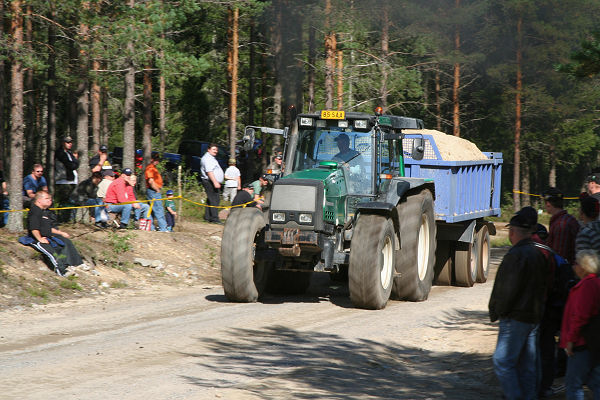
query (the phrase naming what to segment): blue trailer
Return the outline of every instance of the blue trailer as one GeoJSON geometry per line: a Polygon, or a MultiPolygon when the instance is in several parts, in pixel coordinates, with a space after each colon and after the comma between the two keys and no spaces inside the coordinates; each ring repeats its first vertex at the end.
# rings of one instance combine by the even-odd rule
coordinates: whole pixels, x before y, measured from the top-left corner
{"type": "Polygon", "coordinates": [[[500,216],[501,175],[503,162],[502,153],[494,152],[482,152],[486,159],[459,161],[444,160],[433,134],[406,134],[403,140],[403,149],[411,149],[414,139],[424,139],[424,150],[423,159],[414,160],[409,152],[404,153],[405,177],[420,178],[433,181],[435,194],[434,210],[437,227],[437,240],[435,278],[436,284],[447,285],[471,286],[476,282],[486,282],[489,268],[489,234],[496,234],[494,225],[484,220],[485,217],[500,216]]]}

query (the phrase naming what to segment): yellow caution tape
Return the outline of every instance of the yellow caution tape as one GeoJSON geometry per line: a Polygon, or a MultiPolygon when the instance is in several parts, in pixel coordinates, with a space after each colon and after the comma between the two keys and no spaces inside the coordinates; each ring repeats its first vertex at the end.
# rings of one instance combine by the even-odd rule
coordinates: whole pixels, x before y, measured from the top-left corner
{"type": "MultiPolygon", "coordinates": [[[[536,197],[544,197],[541,195],[537,194],[533,194],[515,190],[513,190],[513,193],[523,194],[524,195],[536,197]]],[[[563,197],[563,199],[568,200],[577,200],[579,199],[579,195],[578,197],[563,197]]]]}
{"type": "MultiPolygon", "coordinates": [[[[243,207],[254,202],[254,200],[246,203],[234,206],[214,206],[196,202],[182,197],[183,196],[175,196],[170,199],[181,199],[196,205],[205,207],[218,208],[229,209],[239,207],[243,207]]],[[[144,200],[139,200],[127,202],[117,203],[110,203],[110,205],[123,205],[139,203],[151,203],[149,210],[149,214],[151,212],[153,205],[155,201],[160,201],[167,200],[167,198],[162,198],[158,199],[144,200]]],[[[51,210],[59,210],[78,209],[89,208],[104,207],[108,204],[103,204],[101,205],[72,206],[68,207],[55,207],[49,209],[51,210]]],[[[30,210],[29,209],[15,210],[0,210],[0,213],[17,212],[27,212],[30,210]]]]}

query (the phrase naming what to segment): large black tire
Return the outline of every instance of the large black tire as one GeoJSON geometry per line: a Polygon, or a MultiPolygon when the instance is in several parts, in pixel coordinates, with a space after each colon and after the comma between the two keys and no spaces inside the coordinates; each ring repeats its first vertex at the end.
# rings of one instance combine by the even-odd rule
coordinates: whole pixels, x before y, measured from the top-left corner
{"type": "Polygon", "coordinates": [[[433,196],[429,190],[423,190],[419,194],[407,196],[397,207],[400,224],[400,233],[401,247],[396,258],[396,270],[397,274],[394,279],[394,285],[393,292],[394,298],[403,299],[411,301],[423,301],[427,299],[433,282],[436,247],[436,233],[437,229],[434,217],[433,196]]]}
{"type": "Polygon", "coordinates": [[[311,271],[304,272],[296,271],[279,270],[275,269],[270,271],[267,287],[267,292],[278,295],[299,295],[305,293],[310,285],[312,275],[311,271]]]}
{"type": "Polygon", "coordinates": [[[255,259],[256,246],[263,246],[263,230],[265,226],[264,218],[260,210],[256,208],[242,208],[232,212],[228,218],[224,227],[221,249],[221,267],[222,283],[226,297],[231,301],[244,302],[254,302],[263,295],[269,273],[269,264],[255,259]]]}
{"type": "Polygon", "coordinates": [[[489,271],[490,257],[490,236],[488,228],[485,224],[479,230],[477,233],[477,242],[479,246],[479,260],[478,264],[476,282],[481,283],[486,283],[489,271]]]}
{"type": "Polygon", "coordinates": [[[434,284],[442,286],[448,286],[452,285],[453,275],[453,267],[451,249],[450,242],[445,240],[437,242],[435,266],[434,269],[434,284]]]}
{"type": "Polygon", "coordinates": [[[472,287],[477,279],[477,272],[479,260],[479,246],[476,233],[474,234],[472,243],[464,242],[457,242],[456,245],[454,261],[455,277],[456,286],[468,287],[472,287]]]}
{"type": "Polygon", "coordinates": [[[359,215],[352,238],[348,273],[350,298],[355,306],[367,309],[381,309],[385,307],[390,296],[393,283],[393,275],[396,240],[393,224],[390,219],[380,215],[367,215],[359,215]]]}

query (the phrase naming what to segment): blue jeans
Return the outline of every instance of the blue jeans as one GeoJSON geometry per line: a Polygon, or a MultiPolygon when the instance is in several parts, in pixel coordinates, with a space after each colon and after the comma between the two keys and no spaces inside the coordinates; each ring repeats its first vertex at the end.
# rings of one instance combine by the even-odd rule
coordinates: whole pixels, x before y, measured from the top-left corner
{"type": "MultiPolygon", "coordinates": [[[[0,205],[2,210],[9,210],[9,200],[6,196],[3,200],[2,204],[0,205]]],[[[8,214],[10,213],[2,213],[1,217],[3,222],[2,223],[3,227],[4,226],[7,224],[8,220],[8,214]]]]}
{"type": "MultiPolygon", "coordinates": [[[[167,231],[167,226],[163,204],[162,200],[153,202],[152,211],[153,216],[156,218],[158,226],[158,231],[167,231]]],[[[159,193],[150,188],[147,188],[147,200],[160,199],[161,197],[160,191],[159,193]]]]}
{"type": "MultiPolygon", "coordinates": [[[[93,209],[95,220],[95,222],[101,222],[102,220],[101,216],[102,208],[104,207],[94,207],[93,209]]],[[[103,203],[101,198],[95,198],[93,199],[89,199],[83,204],[87,206],[96,205],[102,205],[103,203]]]]}
{"type": "Polygon", "coordinates": [[[537,399],[537,378],[538,346],[537,347],[539,324],[525,323],[510,319],[500,319],[498,337],[496,349],[493,355],[494,370],[497,376],[506,399],[537,399]]]}
{"type": "Polygon", "coordinates": [[[122,225],[127,225],[129,222],[130,216],[132,209],[133,208],[131,204],[117,205],[113,204],[109,204],[108,207],[108,211],[111,212],[116,213],[120,213],[121,215],[121,219],[120,221],[122,225]]]}
{"type": "Polygon", "coordinates": [[[140,205],[140,207],[138,208],[134,208],[135,217],[136,221],[140,219],[140,217],[144,218],[148,218],[147,214],[148,214],[149,207],[148,203],[136,203],[140,205]]]}
{"type": "Polygon", "coordinates": [[[565,380],[567,399],[584,400],[584,395],[583,384],[586,384],[594,394],[594,399],[600,399],[600,363],[592,369],[591,360],[591,356],[589,350],[575,351],[574,354],[568,358],[565,380]]]}

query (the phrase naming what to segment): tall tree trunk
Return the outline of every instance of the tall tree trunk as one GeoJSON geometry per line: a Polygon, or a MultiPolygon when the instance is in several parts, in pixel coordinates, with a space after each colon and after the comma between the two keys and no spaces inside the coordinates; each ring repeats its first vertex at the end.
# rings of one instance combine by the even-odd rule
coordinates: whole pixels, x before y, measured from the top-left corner
{"type": "Polygon", "coordinates": [[[380,106],[382,107],[384,115],[388,110],[388,106],[387,102],[388,94],[388,81],[389,73],[388,60],[387,60],[389,52],[389,17],[388,6],[384,3],[382,13],[382,22],[381,45],[381,55],[382,61],[380,97],[380,106]]]}
{"type": "MultiPolygon", "coordinates": [[[[92,114],[92,138],[93,142],[89,149],[95,153],[97,152],[101,143],[101,111],[100,102],[101,90],[100,86],[98,82],[98,78],[99,77],[95,76],[92,82],[91,87],[91,97],[90,95],[92,114]]],[[[93,59],[93,67],[94,71],[98,71],[100,68],[100,63],[97,59],[93,59]]]]}
{"type": "MultiPolygon", "coordinates": [[[[5,96],[2,94],[6,93],[5,70],[5,63],[4,59],[0,58],[0,170],[4,171],[5,167],[9,164],[5,161],[8,154],[6,143],[7,139],[5,132],[5,96]]],[[[4,17],[5,13],[4,8],[4,0],[0,0],[0,14],[2,22],[0,25],[0,37],[4,35],[4,17]]]]}
{"type": "Polygon", "coordinates": [[[517,211],[521,209],[521,197],[519,193],[520,189],[520,166],[521,162],[520,157],[521,118],[521,104],[522,82],[521,64],[522,62],[522,18],[520,15],[517,22],[517,42],[518,42],[516,55],[517,69],[516,75],[515,114],[514,156],[513,187],[513,196],[514,210],[517,211]]]}
{"type": "Polygon", "coordinates": [[[557,176],[556,169],[557,171],[556,154],[556,148],[553,144],[550,147],[548,156],[550,161],[550,167],[549,172],[548,183],[550,187],[556,187],[557,180],[557,176]]]}
{"type": "MultiPolygon", "coordinates": [[[[159,77],[159,132],[161,140],[160,141],[160,150],[163,151],[165,150],[165,144],[167,139],[166,118],[166,81],[162,70],[159,77]]],[[[161,53],[161,58],[165,55],[161,53]]]]}
{"type": "Polygon", "coordinates": [[[337,109],[339,110],[343,110],[343,82],[344,78],[343,73],[343,53],[340,49],[337,53],[337,104],[338,102],[337,109]]]}
{"type": "Polygon", "coordinates": [[[151,75],[152,65],[147,65],[143,73],[143,116],[142,140],[143,156],[143,164],[144,168],[150,163],[152,150],[152,143],[151,139],[152,133],[152,79],[151,75]]]}
{"type": "Polygon", "coordinates": [[[231,71],[230,110],[229,114],[230,118],[229,125],[229,136],[230,154],[235,156],[237,121],[237,100],[238,78],[238,37],[239,9],[235,7],[229,12],[232,12],[232,23],[231,30],[232,28],[231,43],[231,60],[230,71],[231,71]]]}
{"type": "MultiPolygon", "coordinates": [[[[11,5],[12,18],[11,23],[12,45],[12,51],[15,56],[12,60],[11,75],[11,132],[10,175],[9,208],[13,210],[22,209],[22,195],[21,191],[23,176],[23,143],[24,137],[23,92],[24,87],[23,80],[23,70],[21,61],[17,55],[22,52],[23,42],[23,25],[22,4],[21,0],[12,0],[11,5]]],[[[9,213],[7,228],[10,232],[18,232],[23,230],[23,219],[21,213],[9,213]]]]}
{"type": "Polygon", "coordinates": [[[101,93],[100,91],[101,99],[101,142],[107,145],[109,141],[110,137],[109,129],[109,125],[108,94],[108,89],[105,87],[101,87],[101,93]]]}
{"type": "Polygon", "coordinates": [[[332,32],[331,27],[331,17],[332,11],[331,0],[326,0],[325,13],[325,29],[326,33],[325,40],[325,55],[326,59],[325,68],[326,66],[325,75],[325,109],[333,109],[333,100],[334,86],[333,77],[335,66],[336,38],[335,33],[332,32]]]}
{"type": "MultiPolygon", "coordinates": [[[[77,88],[77,149],[79,156],[79,166],[77,170],[79,182],[88,178],[89,172],[89,84],[88,76],[89,66],[89,54],[87,50],[87,46],[89,38],[89,27],[85,22],[80,25],[80,34],[81,42],[79,54],[79,82],[77,88]]],[[[81,7],[85,10],[89,10],[89,1],[83,1],[81,7]]]]}
{"type": "Polygon", "coordinates": [[[255,48],[256,38],[256,32],[255,23],[253,19],[250,23],[250,33],[249,56],[248,86],[248,116],[247,121],[248,125],[255,125],[255,104],[256,100],[255,85],[255,81],[254,77],[256,66],[256,52],[255,48]]]}
{"type": "MultiPolygon", "coordinates": [[[[460,105],[459,101],[460,81],[460,64],[455,61],[454,68],[453,95],[453,135],[459,137],[460,135],[460,105]]],[[[455,50],[457,55],[460,50],[461,41],[460,40],[460,30],[458,24],[455,28],[455,50]]],[[[455,4],[457,11],[460,6],[460,0],[456,0],[455,4]]]]}
{"type": "MultiPolygon", "coordinates": [[[[126,47],[128,55],[126,62],[125,82],[124,117],[123,148],[123,163],[122,168],[126,168],[135,169],[135,82],[135,67],[133,57],[135,53],[133,42],[129,42],[126,47]]],[[[135,8],[135,0],[128,0],[129,7],[135,8]]]]}
{"type": "MultiPolygon", "coordinates": [[[[283,89],[280,78],[283,65],[282,55],[283,47],[282,43],[283,39],[283,9],[282,0],[275,0],[275,25],[272,32],[272,47],[274,56],[275,66],[274,76],[275,80],[273,98],[273,126],[276,128],[281,128],[283,119],[282,110],[283,89]]],[[[271,153],[275,153],[275,149],[279,148],[281,142],[279,134],[272,137],[272,144],[271,153]]]]}
{"type": "MultiPolygon", "coordinates": [[[[36,134],[36,126],[35,122],[36,118],[35,111],[34,71],[32,67],[28,67],[24,69],[24,104],[25,126],[24,136],[25,148],[24,156],[25,168],[30,168],[39,158],[39,141],[36,134]]],[[[24,43],[28,53],[33,55],[33,35],[32,12],[32,6],[27,4],[25,7],[24,26],[24,43]]]]}
{"type": "Polygon", "coordinates": [[[307,108],[309,113],[314,112],[315,104],[315,74],[316,52],[316,30],[314,24],[311,23],[309,27],[308,50],[308,96],[308,106],[307,108]]]}
{"type": "Polygon", "coordinates": [[[435,71],[435,93],[436,115],[436,127],[438,131],[442,131],[442,119],[441,100],[441,96],[440,92],[441,90],[440,79],[439,64],[435,71]]]}
{"type": "MultiPolygon", "coordinates": [[[[529,162],[530,158],[528,156],[530,152],[525,149],[524,154],[524,161],[522,165],[522,169],[521,190],[525,193],[531,193],[530,180],[530,169],[529,162]]],[[[523,206],[530,206],[531,204],[529,195],[525,194],[523,197],[521,204],[523,206]]]]}
{"type": "MultiPolygon", "coordinates": [[[[55,44],[56,40],[54,24],[48,24],[48,45],[49,51],[47,76],[48,80],[47,87],[47,106],[48,110],[47,121],[47,135],[46,139],[47,143],[46,162],[46,178],[49,185],[49,190],[54,194],[54,157],[56,146],[56,113],[57,99],[55,83],[56,81],[56,59],[55,44]]],[[[50,20],[55,20],[56,16],[56,12],[54,8],[54,3],[50,2],[50,20]]]]}

